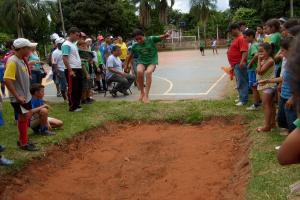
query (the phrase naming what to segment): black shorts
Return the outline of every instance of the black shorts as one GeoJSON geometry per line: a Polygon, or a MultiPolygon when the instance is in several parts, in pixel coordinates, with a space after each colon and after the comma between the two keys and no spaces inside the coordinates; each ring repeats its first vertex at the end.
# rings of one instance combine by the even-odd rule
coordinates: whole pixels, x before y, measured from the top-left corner
{"type": "Polygon", "coordinates": [[[204,48],[202,47],[200,47],[200,51],[204,51],[204,48]]]}
{"type": "Polygon", "coordinates": [[[25,109],[27,110],[31,110],[32,109],[32,105],[30,100],[29,102],[21,105],[22,104],[15,102],[11,102],[11,104],[14,110],[14,113],[19,114],[24,114],[22,111],[21,106],[25,109]]]}

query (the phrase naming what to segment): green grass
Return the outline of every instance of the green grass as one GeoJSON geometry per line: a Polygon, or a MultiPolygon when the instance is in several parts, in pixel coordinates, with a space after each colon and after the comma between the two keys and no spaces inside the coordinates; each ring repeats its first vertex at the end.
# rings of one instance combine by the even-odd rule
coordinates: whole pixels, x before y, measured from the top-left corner
{"type": "Polygon", "coordinates": [[[196,124],[214,117],[222,117],[231,119],[235,116],[243,116],[245,119],[245,124],[250,136],[252,143],[251,152],[249,156],[251,161],[251,177],[248,189],[247,196],[249,200],[281,200],[285,199],[289,191],[289,185],[300,179],[300,166],[284,167],[280,167],[276,159],[276,153],[274,147],[280,144],[284,138],[279,135],[277,130],[269,134],[259,134],[255,132],[255,128],[262,124],[262,112],[247,112],[240,108],[233,106],[233,98],[229,97],[223,100],[213,101],[191,101],[161,102],[154,102],[148,105],[144,105],[134,102],[98,102],[92,105],[85,106],[83,113],[68,113],[66,104],[52,104],[51,116],[59,118],[63,120],[65,124],[63,129],[57,131],[57,135],[53,137],[44,137],[34,136],[30,131],[30,138],[40,143],[42,150],[36,153],[30,153],[19,150],[16,145],[17,135],[17,129],[13,121],[13,115],[11,107],[8,103],[4,103],[4,114],[6,125],[0,129],[0,144],[5,144],[8,148],[4,155],[17,161],[11,168],[0,168],[0,175],[21,169],[24,164],[35,157],[40,156],[46,151],[47,147],[53,144],[58,144],[64,140],[88,129],[102,125],[108,121],[123,122],[144,121],[142,122],[159,121],[175,122],[196,124]]]}

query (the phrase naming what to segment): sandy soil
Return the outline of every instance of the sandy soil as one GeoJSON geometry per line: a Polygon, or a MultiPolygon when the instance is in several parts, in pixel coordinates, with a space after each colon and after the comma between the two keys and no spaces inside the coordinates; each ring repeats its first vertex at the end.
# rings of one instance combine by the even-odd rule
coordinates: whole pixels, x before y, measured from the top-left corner
{"type": "Polygon", "coordinates": [[[5,177],[6,188],[3,179],[0,184],[1,199],[28,200],[154,200],[240,200],[244,199],[249,176],[248,152],[249,141],[242,125],[238,122],[234,123],[216,119],[197,126],[161,123],[151,124],[110,124],[103,128],[91,130],[59,147],[54,147],[43,159],[35,160],[19,173],[13,177],[5,177]]]}

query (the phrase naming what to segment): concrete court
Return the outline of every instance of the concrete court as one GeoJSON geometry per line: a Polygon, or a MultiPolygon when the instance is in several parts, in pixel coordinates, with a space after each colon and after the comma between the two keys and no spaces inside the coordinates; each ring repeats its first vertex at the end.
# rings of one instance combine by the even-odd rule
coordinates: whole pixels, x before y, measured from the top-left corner
{"type": "MultiPolygon", "coordinates": [[[[159,64],[153,76],[153,81],[151,93],[151,100],[170,100],[193,99],[217,99],[221,98],[227,85],[229,79],[220,68],[223,66],[228,66],[228,63],[225,49],[219,49],[219,55],[213,55],[212,50],[206,50],[206,55],[202,57],[199,50],[188,50],[182,51],[160,52],[159,55],[159,64]]],[[[103,94],[97,94],[93,97],[98,100],[126,100],[130,101],[137,100],[139,95],[137,88],[133,86],[132,89],[133,94],[129,96],[125,97],[120,94],[118,98],[112,98],[109,93],[105,98],[103,94]]],[[[46,99],[50,101],[59,101],[63,99],[57,98],[53,82],[46,82],[46,99]]]]}

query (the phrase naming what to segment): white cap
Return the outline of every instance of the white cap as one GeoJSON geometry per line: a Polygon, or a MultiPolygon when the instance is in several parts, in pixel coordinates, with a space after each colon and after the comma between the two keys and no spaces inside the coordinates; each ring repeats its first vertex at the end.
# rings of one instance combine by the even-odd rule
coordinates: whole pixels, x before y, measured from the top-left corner
{"type": "Polygon", "coordinates": [[[54,41],[59,38],[59,35],[57,33],[53,33],[50,37],[51,40],[54,41]]]}
{"type": "Polygon", "coordinates": [[[35,47],[39,44],[37,43],[33,43],[28,40],[28,39],[23,38],[19,38],[15,40],[14,40],[13,44],[14,48],[19,49],[19,48],[28,47],[35,47]]]}
{"type": "Polygon", "coordinates": [[[61,38],[57,38],[55,41],[56,46],[57,44],[61,44],[65,42],[65,39],[60,37],[61,38]]]}

